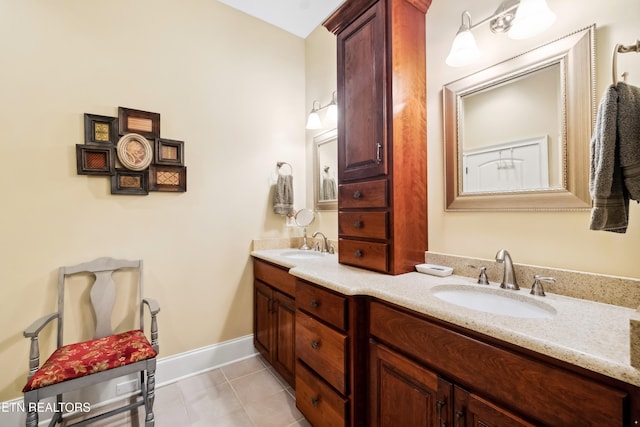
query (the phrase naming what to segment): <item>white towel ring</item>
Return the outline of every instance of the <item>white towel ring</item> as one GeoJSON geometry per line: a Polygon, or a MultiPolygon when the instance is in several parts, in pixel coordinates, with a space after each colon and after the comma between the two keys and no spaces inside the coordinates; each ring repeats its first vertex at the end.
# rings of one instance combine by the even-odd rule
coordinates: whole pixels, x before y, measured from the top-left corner
{"type": "Polygon", "coordinates": [[[280,161],[278,163],[277,161],[278,174],[286,176],[288,175],[292,175],[293,173],[292,167],[289,163],[280,161]],[[289,173],[284,173],[282,168],[286,165],[289,169],[289,173]]]}
{"type": "MultiPolygon", "coordinates": [[[[620,44],[615,44],[612,54],[612,77],[613,83],[615,86],[618,82],[617,65],[617,53],[624,53],[635,52],[640,53],[640,40],[637,40],[635,44],[627,46],[620,44]]],[[[626,71],[621,74],[624,82],[628,74],[626,71]]]]}
{"type": "Polygon", "coordinates": [[[617,76],[617,54],[619,49],[622,45],[617,43],[614,47],[612,54],[612,77],[613,85],[615,85],[618,83],[617,76]]]}

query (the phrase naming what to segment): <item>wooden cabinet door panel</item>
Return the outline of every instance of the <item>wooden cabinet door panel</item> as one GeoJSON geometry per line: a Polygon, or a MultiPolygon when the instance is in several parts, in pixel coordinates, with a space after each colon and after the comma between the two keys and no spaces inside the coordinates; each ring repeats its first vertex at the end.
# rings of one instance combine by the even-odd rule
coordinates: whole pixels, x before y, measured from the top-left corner
{"type": "Polygon", "coordinates": [[[370,399],[370,414],[372,427],[394,427],[401,426],[424,427],[433,427],[448,426],[452,409],[451,403],[452,385],[439,377],[435,373],[424,368],[379,344],[370,342],[370,380],[371,384],[370,399]]]}
{"type": "Polygon", "coordinates": [[[386,123],[385,118],[386,108],[384,92],[386,87],[385,80],[386,72],[384,68],[385,30],[384,2],[379,1],[337,35],[338,69],[342,71],[338,73],[338,103],[341,107],[341,115],[338,128],[340,142],[338,152],[339,178],[340,182],[383,175],[387,173],[386,136],[386,123]]]}
{"type": "Polygon", "coordinates": [[[455,385],[454,392],[454,413],[455,427],[536,427],[532,424],[517,416],[455,385]]]}
{"type": "Polygon", "coordinates": [[[293,385],[295,381],[295,301],[291,298],[274,290],[273,302],[274,308],[274,325],[273,325],[275,345],[272,358],[272,363],[274,367],[283,377],[289,384],[293,385]]]}
{"type": "Polygon", "coordinates": [[[329,327],[301,311],[297,309],[296,314],[296,356],[304,362],[341,393],[347,395],[347,389],[346,352],[348,337],[329,327]]]}
{"type": "Polygon", "coordinates": [[[271,316],[271,304],[272,289],[256,279],[254,282],[254,344],[256,347],[269,362],[271,359],[272,339],[271,316]]]}

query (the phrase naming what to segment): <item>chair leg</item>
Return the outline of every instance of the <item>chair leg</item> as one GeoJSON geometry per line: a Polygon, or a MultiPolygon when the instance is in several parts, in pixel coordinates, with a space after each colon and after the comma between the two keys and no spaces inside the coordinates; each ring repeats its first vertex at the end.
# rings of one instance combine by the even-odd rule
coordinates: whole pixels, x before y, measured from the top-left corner
{"type": "Polygon", "coordinates": [[[147,391],[145,399],[145,406],[146,414],[145,423],[145,427],[154,427],[155,423],[153,408],[155,397],[155,368],[147,371],[147,391]]]}
{"type": "Polygon", "coordinates": [[[37,410],[38,404],[38,400],[34,400],[34,396],[30,392],[26,392],[24,396],[24,409],[26,412],[26,427],[38,427],[39,418],[37,410]]]}
{"type": "Polygon", "coordinates": [[[38,427],[38,411],[36,411],[34,407],[32,411],[30,408],[27,412],[27,420],[26,427],[38,427]]]}

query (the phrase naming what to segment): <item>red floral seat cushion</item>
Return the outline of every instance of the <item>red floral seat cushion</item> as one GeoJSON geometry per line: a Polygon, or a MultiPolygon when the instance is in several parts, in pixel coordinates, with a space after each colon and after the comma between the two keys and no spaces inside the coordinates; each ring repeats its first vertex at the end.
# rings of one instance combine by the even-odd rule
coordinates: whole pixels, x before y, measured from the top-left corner
{"type": "Polygon", "coordinates": [[[96,339],[68,345],[58,348],[29,380],[23,389],[24,392],[84,376],[155,357],[157,354],[141,330],[133,330],[127,332],[96,339]]]}

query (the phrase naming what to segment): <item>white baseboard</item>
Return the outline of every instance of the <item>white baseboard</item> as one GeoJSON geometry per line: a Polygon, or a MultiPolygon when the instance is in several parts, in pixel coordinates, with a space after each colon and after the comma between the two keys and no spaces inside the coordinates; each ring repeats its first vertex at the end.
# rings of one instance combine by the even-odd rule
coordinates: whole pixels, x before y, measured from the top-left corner
{"type": "MultiPolygon", "coordinates": [[[[158,359],[156,374],[156,387],[161,387],[175,382],[181,379],[223,366],[255,355],[256,351],[253,345],[253,334],[167,357],[158,359]]],[[[127,395],[116,395],[116,385],[131,380],[137,380],[138,376],[134,374],[103,383],[74,392],[65,394],[65,402],[79,402],[83,404],[88,402],[92,408],[98,408],[112,402],[124,399],[127,395]]],[[[4,402],[0,402],[0,427],[21,427],[25,425],[25,419],[26,415],[23,410],[23,398],[19,398],[4,402]]],[[[41,412],[39,425],[48,425],[49,416],[41,412]]],[[[55,397],[43,402],[55,403],[55,397]]]]}

